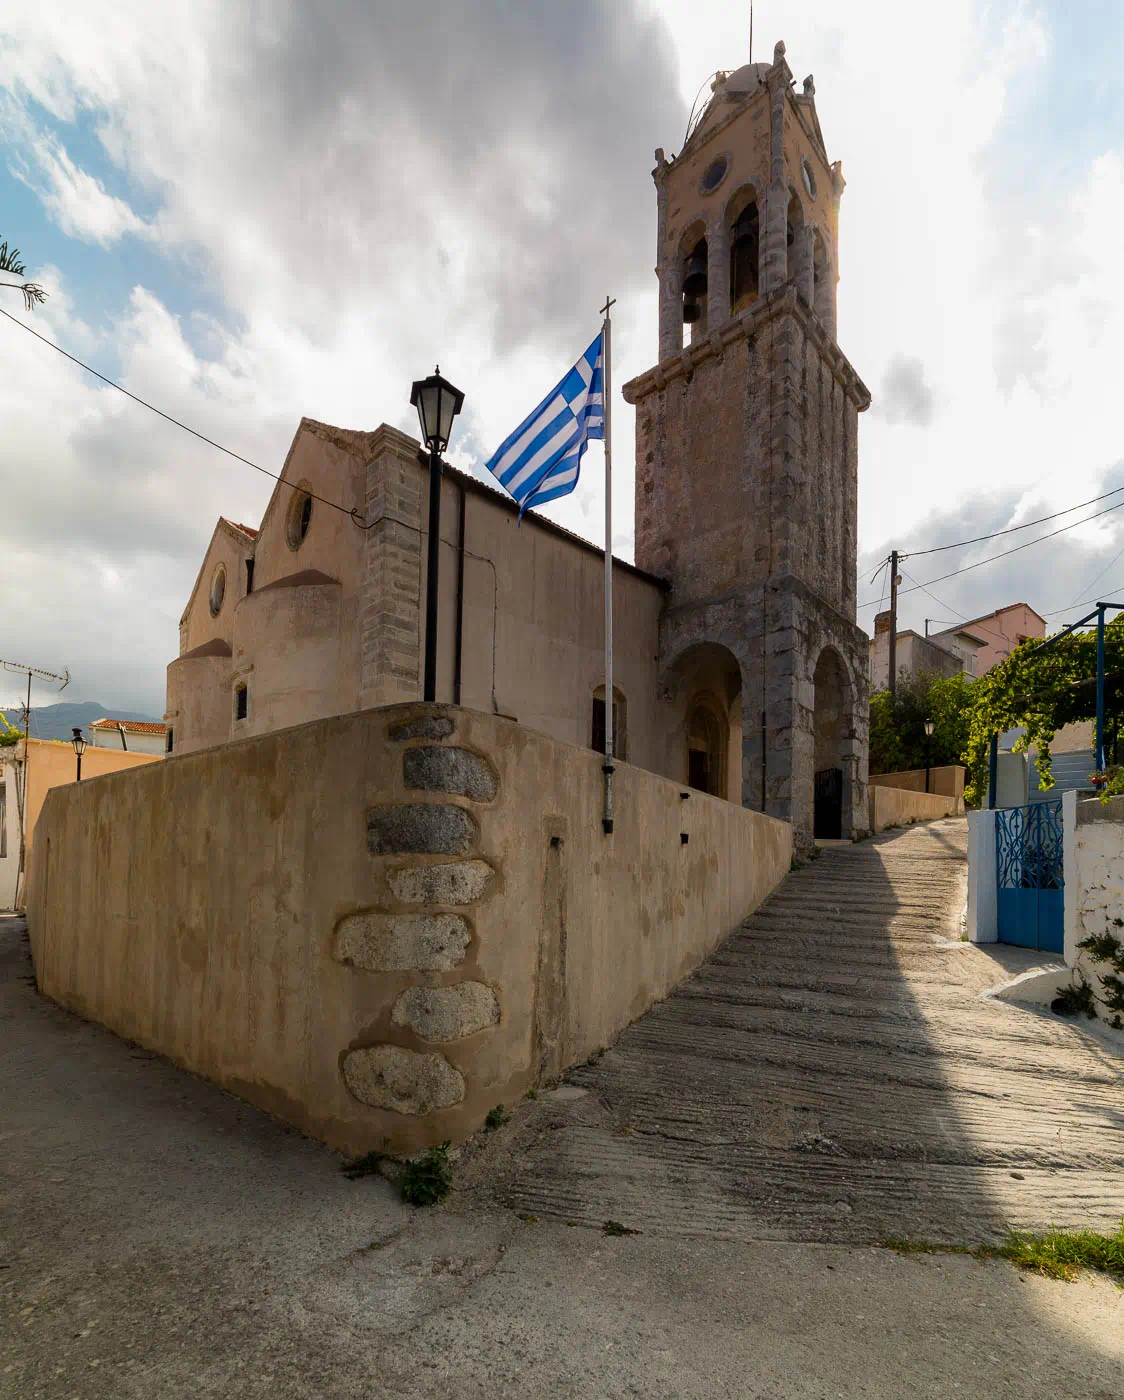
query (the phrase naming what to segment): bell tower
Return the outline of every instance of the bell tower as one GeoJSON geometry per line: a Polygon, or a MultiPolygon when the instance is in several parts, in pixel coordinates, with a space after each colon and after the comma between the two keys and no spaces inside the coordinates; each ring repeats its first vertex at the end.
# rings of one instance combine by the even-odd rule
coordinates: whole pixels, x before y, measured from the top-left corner
{"type": "Polygon", "coordinates": [[[725,653],[740,689],[742,804],[793,822],[801,849],[817,835],[850,835],[866,829],[868,639],[855,623],[857,523],[857,415],[868,407],[871,396],[837,345],[838,219],[844,184],[840,162],[830,163],[818,118],[812,77],[796,92],[781,42],[771,63],[751,63],[715,78],[708,103],[690,125],[683,149],[669,160],[656,151],[659,363],[624,387],[625,399],[636,406],[636,560],[672,584],[661,624],[661,659],[667,703],[678,705],[686,656],[725,653]]]}

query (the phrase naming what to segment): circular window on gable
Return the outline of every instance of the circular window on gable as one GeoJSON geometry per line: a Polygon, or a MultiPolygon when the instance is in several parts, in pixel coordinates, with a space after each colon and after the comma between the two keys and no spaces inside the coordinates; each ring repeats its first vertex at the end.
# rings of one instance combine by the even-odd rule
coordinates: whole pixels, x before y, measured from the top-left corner
{"type": "Polygon", "coordinates": [[[286,536],[289,547],[294,550],[298,550],[306,537],[309,529],[312,513],[313,499],[307,487],[307,483],[302,482],[292,494],[286,522],[286,536]]]}
{"type": "Polygon", "coordinates": [[[815,177],[810,164],[806,157],[801,162],[801,169],[803,178],[803,182],[809,195],[814,198],[816,197],[816,184],[815,177]]]}
{"type": "Polygon", "coordinates": [[[705,195],[712,193],[721,183],[727,173],[730,163],[728,154],[722,154],[714,159],[707,167],[700,182],[700,192],[705,195]]]}
{"type": "Polygon", "coordinates": [[[209,600],[210,609],[212,616],[217,616],[221,611],[225,597],[226,579],[225,567],[221,563],[216,569],[212,577],[209,600]]]}

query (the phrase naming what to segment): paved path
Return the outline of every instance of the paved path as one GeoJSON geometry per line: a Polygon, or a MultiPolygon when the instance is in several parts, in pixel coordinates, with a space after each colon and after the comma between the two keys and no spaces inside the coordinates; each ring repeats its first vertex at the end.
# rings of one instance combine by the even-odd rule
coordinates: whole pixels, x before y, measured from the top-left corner
{"type": "Polygon", "coordinates": [[[958,941],[965,886],[965,821],[951,820],[891,833],[853,847],[830,848],[786,883],[693,977],[624,1033],[610,1053],[568,1077],[587,1097],[549,1106],[523,1130],[505,1192],[518,1209],[587,1222],[612,1218],[658,1233],[705,1237],[872,1242],[894,1235],[974,1242],[1000,1235],[1005,1226],[1114,1225],[1124,1214],[1124,1063],[1073,1025],[978,996],[1042,959],[1021,950],[994,947],[990,952],[958,941]]]}
{"type": "MultiPolygon", "coordinates": [[[[210,1085],[38,997],[20,920],[0,919],[0,1400],[380,1400],[405,1396],[457,1400],[659,1397],[663,1400],[900,1400],[901,1395],[985,1397],[989,1400],[1116,1400],[1124,1357],[1124,1293],[1101,1279],[1066,1285],[1021,1275],[1003,1263],[830,1244],[745,1242],[746,1234],[852,1231],[855,1217],[815,1208],[855,1190],[869,1164],[825,1149],[824,1137],[853,1155],[861,1141],[882,1144],[871,1170],[894,1164],[885,1143],[928,1140],[917,1105],[972,1123],[960,1093],[933,1093],[934,1056],[916,1048],[928,1036],[962,1047],[955,1064],[982,1064],[957,1008],[972,1000],[965,968],[989,966],[975,950],[936,946],[942,917],[931,901],[897,915],[892,945],[859,929],[837,937],[867,948],[861,981],[832,988],[826,966],[813,989],[793,944],[822,942],[813,904],[844,908],[843,884],[832,894],[823,874],[874,858],[889,871],[920,843],[915,833],[852,853],[833,852],[800,876],[679,995],[642,1021],[583,1080],[596,1094],[543,1096],[460,1160],[450,1210],[412,1211],[380,1177],[346,1182],[335,1154],[210,1085]],[[878,1100],[869,1133],[833,1059],[839,1027],[849,1016],[868,1022],[869,1048],[898,1086],[908,1063],[929,1089],[904,1095],[909,1113],[897,1124],[878,1100]],[[643,1224],[647,1234],[618,1238],[553,1219],[523,1220],[494,1199],[524,1142],[551,1184],[534,1197],[527,1169],[507,1191],[569,1208],[597,1227],[608,1216],[643,1224]],[[891,965],[897,955],[946,992],[926,1000],[930,1019],[922,1035],[891,965]],[[764,991],[771,942],[789,949],[772,967],[781,987],[764,991]],[[795,893],[806,931],[783,913],[795,893]],[[837,1173],[827,1193],[808,1189],[823,1172],[837,1173]],[[709,1014],[700,998],[710,985],[721,995],[709,1014]]],[[[1059,1115],[1089,1142],[1093,1100],[1105,1106],[1113,1068],[1071,1032],[999,1008],[970,1009],[992,1046],[1053,1048],[1076,1113],[1059,1115]]],[[[1103,1159],[1119,1136],[1119,1107],[1102,1107],[1103,1126],[1091,1148],[1103,1159]]],[[[920,1196],[901,1228],[931,1233],[920,1196]]],[[[954,862],[925,878],[948,890],[957,880],[954,862]]],[[[936,856],[960,839],[955,827],[931,838],[936,856]]],[[[1031,1156],[1014,1122],[1012,1161],[1031,1156]]],[[[866,1217],[862,1235],[887,1228],[866,1217]]],[[[1096,1173],[1077,1170],[1083,1192],[1096,1173]]]]}

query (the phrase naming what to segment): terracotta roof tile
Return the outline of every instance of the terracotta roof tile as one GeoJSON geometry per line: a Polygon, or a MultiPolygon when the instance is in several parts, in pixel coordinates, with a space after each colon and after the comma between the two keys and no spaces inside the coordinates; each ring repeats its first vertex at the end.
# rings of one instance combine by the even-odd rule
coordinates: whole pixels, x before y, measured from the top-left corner
{"type": "Polygon", "coordinates": [[[89,728],[109,729],[116,731],[119,726],[124,729],[126,733],[135,733],[157,735],[165,735],[168,727],[164,722],[147,722],[124,720],[119,721],[108,717],[104,717],[89,723],[89,728]]]}

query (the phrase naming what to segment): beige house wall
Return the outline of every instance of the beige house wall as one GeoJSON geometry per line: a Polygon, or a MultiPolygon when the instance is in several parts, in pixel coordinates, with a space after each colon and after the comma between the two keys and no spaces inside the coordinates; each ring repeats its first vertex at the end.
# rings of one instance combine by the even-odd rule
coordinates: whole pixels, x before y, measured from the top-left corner
{"type": "Polygon", "coordinates": [[[952,796],[935,795],[903,788],[879,786],[872,783],[869,789],[871,830],[876,833],[898,826],[963,814],[963,802],[952,796]]]}
{"type": "MultiPolygon", "coordinates": [[[[928,772],[928,790],[930,794],[955,797],[962,802],[966,778],[966,769],[961,765],[948,765],[931,768],[928,772]]],[[[869,776],[870,785],[882,786],[921,792],[926,792],[926,769],[917,769],[869,776]]]]}
{"type": "Polygon", "coordinates": [[[788,825],[703,795],[624,763],[616,770],[616,832],[602,833],[602,764],[597,754],[490,714],[414,703],[332,718],[53,791],[43,812],[31,888],[30,929],[39,987],[58,1002],[188,1067],[343,1150],[406,1152],[475,1131],[496,1102],[508,1102],[604,1045],[694,968],[777,885],[789,868],[793,841],[788,825]]]}

